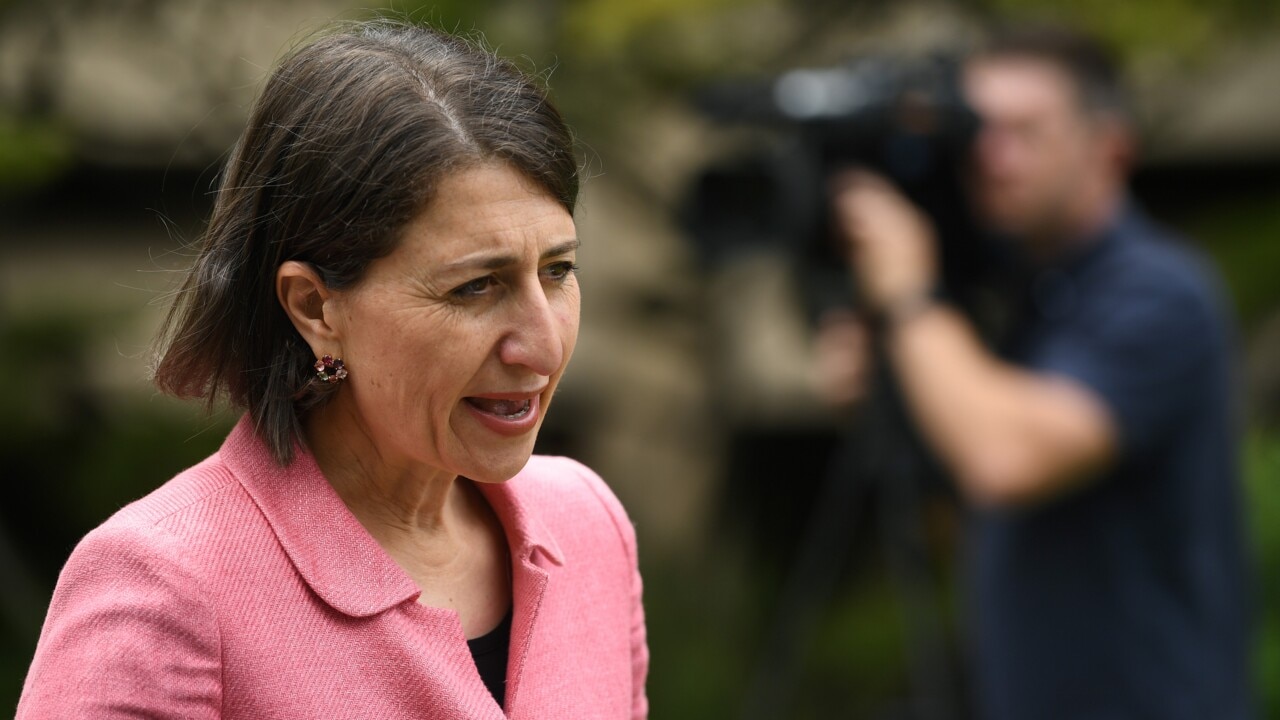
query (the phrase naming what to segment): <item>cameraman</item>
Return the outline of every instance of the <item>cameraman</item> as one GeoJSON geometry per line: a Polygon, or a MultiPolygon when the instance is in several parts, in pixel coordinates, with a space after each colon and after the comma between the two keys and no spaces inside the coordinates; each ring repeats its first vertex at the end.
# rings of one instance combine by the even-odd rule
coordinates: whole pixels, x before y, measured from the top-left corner
{"type": "MultiPolygon", "coordinates": [[[[1231,402],[1229,327],[1213,277],[1201,263],[1140,213],[1127,198],[1125,182],[1135,147],[1114,67],[1095,42],[1065,31],[1043,29],[1004,36],[967,61],[964,72],[964,94],[984,122],[976,141],[969,185],[976,213],[992,231],[1013,238],[1037,274],[1017,308],[1016,330],[997,354],[984,346],[967,318],[937,298],[938,264],[932,222],[884,179],[856,170],[834,183],[835,222],[848,243],[855,280],[881,329],[885,351],[918,428],[953,477],[971,512],[966,568],[978,703],[983,720],[1132,718],[1236,720],[1251,717],[1244,563],[1231,402]]],[[[818,365],[832,397],[856,396],[864,345],[858,324],[839,316],[826,322],[817,343],[818,365]]]]}

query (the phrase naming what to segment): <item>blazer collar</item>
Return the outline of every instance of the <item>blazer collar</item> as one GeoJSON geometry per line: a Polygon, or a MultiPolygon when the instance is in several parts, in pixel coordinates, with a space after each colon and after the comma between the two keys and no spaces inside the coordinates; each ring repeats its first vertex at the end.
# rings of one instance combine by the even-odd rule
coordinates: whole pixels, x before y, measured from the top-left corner
{"type": "Polygon", "coordinates": [[[540,519],[528,496],[528,491],[535,481],[529,477],[532,473],[528,464],[525,469],[504,483],[475,483],[477,487],[496,513],[504,529],[513,558],[521,558],[536,562],[539,554],[546,557],[553,565],[560,566],[564,563],[563,555],[553,535],[540,519]]]}
{"type": "MultiPolygon", "coordinates": [[[[294,460],[287,468],[280,468],[263,442],[257,436],[247,413],[236,425],[218,453],[263,514],[288,557],[311,589],[325,602],[342,613],[357,617],[372,616],[421,595],[416,585],[355,518],[325,478],[310,452],[296,446],[294,460]]],[[[519,491],[526,483],[520,481],[527,469],[503,484],[477,484],[501,521],[514,558],[534,559],[538,550],[557,566],[564,563],[558,544],[519,491]]]]}

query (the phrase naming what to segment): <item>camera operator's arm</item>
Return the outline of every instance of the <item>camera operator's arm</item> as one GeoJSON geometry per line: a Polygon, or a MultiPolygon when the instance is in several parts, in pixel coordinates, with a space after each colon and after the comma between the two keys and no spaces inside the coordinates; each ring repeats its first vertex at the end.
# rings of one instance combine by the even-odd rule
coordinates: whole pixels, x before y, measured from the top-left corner
{"type": "Polygon", "coordinates": [[[865,300],[884,319],[886,349],[920,429],[961,486],[962,491],[976,502],[999,505],[1025,504],[1046,498],[1086,479],[1112,456],[1117,442],[1114,423],[1100,398],[1078,383],[1031,372],[1000,360],[984,347],[970,322],[960,313],[931,299],[937,275],[934,231],[928,219],[884,179],[866,172],[853,172],[838,180],[835,197],[837,220],[849,242],[854,270],[865,300]]]}

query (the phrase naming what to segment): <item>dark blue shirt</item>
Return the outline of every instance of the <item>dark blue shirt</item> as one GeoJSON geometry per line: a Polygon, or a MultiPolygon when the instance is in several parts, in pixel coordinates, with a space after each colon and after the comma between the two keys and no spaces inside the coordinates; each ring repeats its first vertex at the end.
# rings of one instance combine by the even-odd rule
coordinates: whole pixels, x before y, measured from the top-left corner
{"type": "Polygon", "coordinates": [[[1029,510],[974,513],[970,551],[977,694],[983,720],[1237,720],[1249,717],[1244,552],[1238,498],[1230,326],[1212,273],[1194,256],[1130,208],[1109,229],[1076,256],[1039,275],[1026,302],[1027,313],[1005,354],[1010,361],[1034,371],[1068,377],[1092,391],[1107,406],[1118,430],[1119,459],[1107,472],[1047,505],[1029,510]]]}

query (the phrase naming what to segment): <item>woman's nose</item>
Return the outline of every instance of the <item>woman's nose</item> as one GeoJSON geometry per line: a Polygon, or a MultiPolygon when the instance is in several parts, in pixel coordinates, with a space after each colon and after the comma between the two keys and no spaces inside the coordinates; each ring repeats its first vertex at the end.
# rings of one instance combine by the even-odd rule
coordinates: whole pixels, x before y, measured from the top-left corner
{"type": "Polygon", "coordinates": [[[500,343],[499,351],[500,359],[504,364],[525,366],[540,376],[550,376],[560,369],[564,358],[564,324],[557,309],[540,283],[533,283],[533,287],[521,292],[513,307],[509,331],[500,343]]]}

